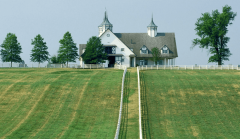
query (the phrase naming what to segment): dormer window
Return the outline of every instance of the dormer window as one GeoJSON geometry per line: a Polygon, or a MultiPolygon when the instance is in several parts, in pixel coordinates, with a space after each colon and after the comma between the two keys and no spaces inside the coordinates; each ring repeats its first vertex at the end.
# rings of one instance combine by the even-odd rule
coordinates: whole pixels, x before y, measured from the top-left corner
{"type": "Polygon", "coordinates": [[[165,45],[162,49],[162,53],[165,54],[169,53],[168,52],[168,47],[165,45]]]}
{"type": "Polygon", "coordinates": [[[146,46],[144,44],[143,46],[140,50],[140,53],[143,54],[148,54],[148,50],[146,46]]]}

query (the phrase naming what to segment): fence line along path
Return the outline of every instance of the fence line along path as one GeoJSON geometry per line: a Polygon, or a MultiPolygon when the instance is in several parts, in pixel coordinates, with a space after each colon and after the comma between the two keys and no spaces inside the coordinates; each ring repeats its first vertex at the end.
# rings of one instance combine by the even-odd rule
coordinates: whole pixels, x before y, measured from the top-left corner
{"type": "Polygon", "coordinates": [[[137,67],[138,81],[138,90],[139,104],[139,135],[140,139],[142,139],[142,129],[141,116],[141,98],[140,91],[141,93],[140,88],[140,78],[139,71],[139,67],[137,67]]]}
{"type": "Polygon", "coordinates": [[[139,67],[139,70],[153,70],[151,69],[160,70],[198,70],[202,69],[209,70],[240,70],[240,65],[142,65],[137,67],[139,67]]]}
{"type": "Polygon", "coordinates": [[[117,68],[122,69],[124,70],[122,80],[121,96],[120,105],[119,115],[118,122],[115,135],[114,139],[118,139],[120,130],[121,119],[122,111],[123,98],[124,84],[125,76],[127,71],[127,67],[126,66],[122,66],[117,68]]]}

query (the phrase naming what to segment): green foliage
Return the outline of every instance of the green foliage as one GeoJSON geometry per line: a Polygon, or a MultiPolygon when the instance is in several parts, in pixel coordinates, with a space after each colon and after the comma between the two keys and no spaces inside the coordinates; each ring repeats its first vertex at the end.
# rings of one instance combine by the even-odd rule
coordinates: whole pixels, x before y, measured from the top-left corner
{"type": "Polygon", "coordinates": [[[86,45],[86,49],[85,51],[82,55],[83,61],[87,64],[93,64],[102,63],[106,62],[103,60],[107,60],[107,53],[105,52],[105,48],[103,46],[101,42],[101,39],[99,37],[93,36],[89,39],[89,40],[86,45]]]}
{"type": "Polygon", "coordinates": [[[79,49],[76,46],[76,45],[73,40],[71,34],[68,32],[66,32],[63,37],[64,38],[59,41],[60,45],[60,47],[58,51],[58,55],[61,62],[66,63],[66,61],[68,66],[68,62],[76,62],[76,60],[78,57],[79,56],[77,50],[79,49]]]}
{"type": "Polygon", "coordinates": [[[36,62],[41,63],[47,61],[49,58],[49,52],[47,51],[48,47],[46,46],[46,42],[43,42],[44,39],[42,38],[40,34],[39,34],[33,39],[31,44],[34,45],[33,49],[31,50],[32,54],[31,55],[31,59],[29,59],[33,62],[36,62]]]}
{"type": "Polygon", "coordinates": [[[228,58],[231,54],[229,50],[229,48],[227,48],[227,44],[230,39],[230,38],[226,36],[226,35],[228,31],[227,27],[232,24],[232,22],[237,14],[231,11],[231,7],[227,5],[223,7],[223,12],[219,14],[218,10],[213,11],[212,14],[208,13],[205,13],[201,15],[203,16],[199,18],[195,24],[196,26],[195,30],[198,32],[196,33],[200,38],[201,39],[197,38],[193,40],[193,45],[191,48],[196,47],[194,46],[199,45],[199,48],[204,48],[208,49],[208,47],[212,47],[209,50],[210,53],[214,55],[209,58],[208,62],[218,62],[218,65],[222,65],[224,60],[229,60],[228,58]]]}
{"type": "Polygon", "coordinates": [[[22,60],[20,56],[20,53],[22,53],[22,49],[20,44],[17,40],[17,39],[16,35],[12,33],[8,33],[4,41],[0,46],[2,48],[0,52],[1,58],[3,62],[11,62],[11,68],[12,66],[12,62],[22,62],[22,60]]]}
{"type": "Polygon", "coordinates": [[[150,60],[152,60],[155,64],[156,65],[157,65],[157,61],[159,61],[161,56],[161,52],[160,52],[159,48],[155,47],[151,49],[151,52],[153,57],[150,58],[150,60]]]}
{"type": "Polygon", "coordinates": [[[63,63],[60,59],[60,57],[55,55],[50,58],[50,63],[54,63],[52,64],[59,63],[63,63]]]}

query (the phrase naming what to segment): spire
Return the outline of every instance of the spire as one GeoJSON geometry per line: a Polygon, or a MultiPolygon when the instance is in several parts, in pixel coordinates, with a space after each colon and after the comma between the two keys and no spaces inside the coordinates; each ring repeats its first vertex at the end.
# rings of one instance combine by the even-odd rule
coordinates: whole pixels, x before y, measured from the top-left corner
{"type": "Polygon", "coordinates": [[[158,27],[154,24],[153,19],[153,14],[152,12],[152,16],[151,23],[146,27],[158,27]]]}
{"type": "Polygon", "coordinates": [[[108,25],[111,26],[113,25],[109,22],[106,9],[105,8],[105,12],[104,16],[103,21],[99,26],[99,27],[104,25],[108,25]]]}

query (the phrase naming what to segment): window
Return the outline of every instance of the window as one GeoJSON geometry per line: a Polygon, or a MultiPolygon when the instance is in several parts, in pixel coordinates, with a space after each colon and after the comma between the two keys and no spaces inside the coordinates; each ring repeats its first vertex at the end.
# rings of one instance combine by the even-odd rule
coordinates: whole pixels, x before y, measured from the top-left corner
{"type": "Polygon", "coordinates": [[[140,50],[140,53],[143,54],[147,54],[148,50],[146,46],[144,44],[143,46],[140,50]]]}
{"type": "Polygon", "coordinates": [[[166,45],[162,48],[162,53],[168,54],[166,53],[168,53],[168,49],[166,45]]]}
{"type": "Polygon", "coordinates": [[[163,50],[163,53],[167,53],[167,50],[163,50]]]}
{"type": "Polygon", "coordinates": [[[116,53],[115,48],[116,47],[105,47],[105,52],[108,54],[115,54],[116,53]]]}
{"type": "Polygon", "coordinates": [[[124,51],[124,48],[121,48],[121,51],[124,51]]]}
{"type": "Polygon", "coordinates": [[[121,65],[122,58],[120,56],[116,56],[115,58],[115,62],[119,65],[121,65]]]}
{"type": "Polygon", "coordinates": [[[110,34],[107,34],[107,37],[110,37],[110,34]]]}
{"type": "Polygon", "coordinates": [[[124,59],[123,56],[121,62],[124,62],[124,59]]]}

